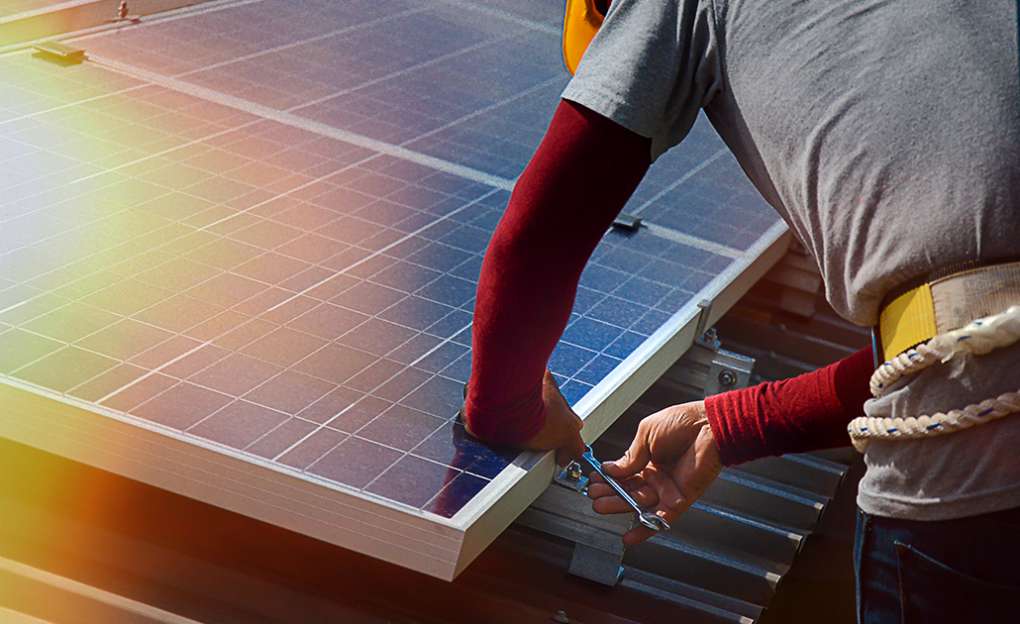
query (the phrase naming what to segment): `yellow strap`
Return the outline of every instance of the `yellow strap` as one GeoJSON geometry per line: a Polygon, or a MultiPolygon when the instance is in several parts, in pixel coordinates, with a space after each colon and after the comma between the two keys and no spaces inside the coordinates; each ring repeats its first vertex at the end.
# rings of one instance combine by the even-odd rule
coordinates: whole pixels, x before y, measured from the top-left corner
{"type": "Polygon", "coordinates": [[[592,0],[567,0],[562,43],[562,51],[565,64],[571,75],[575,73],[583,55],[591,41],[601,26],[604,18],[595,8],[592,0]]]}
{"type": "Polygon", "coordinates": [[[906,349],[931,339],[937,334],[934,306],[930,284],[925,284],[901,295],[885,307],[880,315],[879,330],[883,351],[883,359],[888,360],[906,349]]]}

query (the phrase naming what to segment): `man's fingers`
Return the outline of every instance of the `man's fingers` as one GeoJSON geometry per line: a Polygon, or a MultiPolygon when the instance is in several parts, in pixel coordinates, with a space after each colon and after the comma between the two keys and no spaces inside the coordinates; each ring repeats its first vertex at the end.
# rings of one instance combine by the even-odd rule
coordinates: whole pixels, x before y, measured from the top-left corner
{"type": "MultiPolygon", "coordinates": [[[[589,476],[590,483],[588,489],[589,496],[594,499],[603,496],[615,495],[615,491],[608,485],[598,473],[592,472],[589,476]]],[[[632,493],[647,484],[642,475],[638,474],[624,479],[617,480],[617,483],[623,487],[625,491],[632,493]]]]}
{"type": "Polygon", "coordinates": [[[655,490],[658,495],[658,510],[671,512],[686,508],[685,505],[685,499],[672,477],[664,471],[653,465],[648,467],[644,473],[646,479],[651,487],[655,490]]]}
{"type": "MultiPolygon", "coordinates": [[[[592,505],[594,510],[599,513],[605,514],[624,513],[633,511],[629,504],[614,493],[597,496],[592,505]]],[[[630,494],[641,507],[646,508],[656,507],[658,501],[658,497],[650,487],[644,486],[630,494]]]]}
{"type": "Polygon", "coordinates": [[[640,425],[630,447],[620,459],[602,464],[606,474],[616,478],[623,478],[637,473],[647,465],[650,459],[650,453],[647,441],[646,428],[640,425]]]}
{"type": "Polygon", "coordinates": [[[679,485],[685,500],[684,510],[702,495],[719,474],[720,466],[717,460],[711,455],[698,448],[697,444],[691,447],[672,470],[673,481],[679,485]]]}
{"type": "Polygon", "coordinates": [[[586,450],[586,446],[580,434],[580,427],[576,431],[572,430],[566,434],[566,440],[558,446],[556,453],[556,460],[558,465],[563,466],[567,465],[570,461],[579,459],[586,450]]]}
{"type": "Polygon", "coordinates": [[[570,443],[567,448],[568,448],[572,459],[578,459],[583,455],[586,450],[586,445],[580,433],[580,427],[576,434],[571,439],[570,443]]]}
{"type": "Polygon", "coordinates": [[[633,528],[623,535],[623,543],[628,546],[632,546],[640,543],[648,539],[656,534],[656,532],[646,527],[640,525],[633,528]]]}
{"type": "MultiPolygon", "coordinates": [[[[603,493],[600,495],[609,495],[615,493],[612,489],[597,472],[592,472],[589,476],[590,483],[589,488],[589,492],[595,491],[603,493]]],[[[621,485],[626,491],[632,492],[646,484],[642,475],[638,474],[627,478],[617,480],[617,483],[621,485]]]]}

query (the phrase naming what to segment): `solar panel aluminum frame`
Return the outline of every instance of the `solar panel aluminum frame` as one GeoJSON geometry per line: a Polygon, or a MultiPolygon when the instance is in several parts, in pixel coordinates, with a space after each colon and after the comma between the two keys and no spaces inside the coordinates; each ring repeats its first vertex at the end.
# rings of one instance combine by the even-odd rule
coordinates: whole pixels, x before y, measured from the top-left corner
{"type": "MultiPolygon", "coordinates": [[[[25,444],[344,547],[451,582],[550,484],[555,463],[552,454],[523,453],[450,519],[400,505],[371,494],[347,490],[322,479],[166,429],[158,425],[110,411],[99,412],[95,406],[5,378],[0,385],[0,435],[25,444]]],[[[698,328],[711,325],[783,256],[791,239],[785,224],[778,221],[747,251],[705,287],[574,406],[585,421],[584,439],[593,441],[694,342],[698,328]],[[697,304],[705,299],[713,303],[705,309],[697,304]]]]}

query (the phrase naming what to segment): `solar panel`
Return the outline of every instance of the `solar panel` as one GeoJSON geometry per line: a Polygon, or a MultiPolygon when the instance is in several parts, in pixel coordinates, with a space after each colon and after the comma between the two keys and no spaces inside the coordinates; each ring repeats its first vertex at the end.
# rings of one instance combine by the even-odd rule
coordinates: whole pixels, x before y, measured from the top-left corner
{"type": "MultiPolygon", "coordinates": [[[[0,166],[15,173],[0,182],[0,371],[5,401],[26,407],[1,423],[7,436],[450,579],[528,503],[506,493],[549,469],[549,459],[485,446],[467,436],[455,417],[469,372],[471,311],[484,249],[508,199],[508,189],[538,142],[565,81],[553,28],[517,15],[507,3],[317,2],[266,0],[189,14],[75,41],[95,60],[76,67],[57,67],[23,53],[0,57],[0,73],[15,96],[0,105],[0,166]]],[[[608,232],[583,274],[571,320],[549,363],[565,396],[584,415],[639,392],[656,366],[690,339],[702,299],[734,297],[734,283],[782,240],[777,217],[750,191],[737,166],[702,119],[685,145],[660,160],[628,207],[654,224],[635,233],[608,232]]],[[[595,430],[616,416],[606,413],[589,428],[595,430]]]]}

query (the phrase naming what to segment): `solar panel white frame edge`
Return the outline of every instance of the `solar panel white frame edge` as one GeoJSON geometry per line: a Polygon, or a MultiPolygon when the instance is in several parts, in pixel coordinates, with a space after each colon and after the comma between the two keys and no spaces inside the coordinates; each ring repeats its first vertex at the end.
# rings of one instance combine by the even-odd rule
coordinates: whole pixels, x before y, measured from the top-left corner
{"type": "MultiPolygon", "coordinates": [[[[0,436],[331,543],[446,580],[454,580],[550,483],[554,466],[553,454],[522,454],[450,519],[401,505],[373,495],[340,488],[330,482],[138,419],[96,410],[94,406],[3,377],[0,384],[0,401],[8,410],[0,420],[0,436]]],[[[595,440],[665,369],[691,346],[699,325],[710,326],[784,254],[791,238],[781,220],[704,288],[574,406],[585,421],[584,438],[595,440]],[[704,320],[698,302],[711,301],[704,320]]]]}

